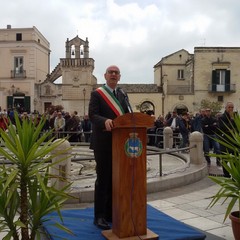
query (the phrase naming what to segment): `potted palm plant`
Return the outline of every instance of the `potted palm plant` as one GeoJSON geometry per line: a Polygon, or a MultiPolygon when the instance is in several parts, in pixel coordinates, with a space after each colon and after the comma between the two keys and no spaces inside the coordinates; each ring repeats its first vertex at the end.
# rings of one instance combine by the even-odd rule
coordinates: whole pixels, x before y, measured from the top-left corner
{"type": "Polygon", "coordinates": [[[223,221],[225,221],[228,216],[231,219],[233,232],[235,239],[240,239],[240,134],[239,136],[240,130],[240,117],[237,113],[234,117],[234,121],[235,127],[228,128],[229,132],[228,134],[219,134],[216,140],[221,144],[226,147],[227,151],[222,154],[212,154],[212,156],[217,157],[221,159],[221,163],[223,167],[227,170],[231,177],[229,178],[218,176],[209,176],[210,179],[220,186],[220,188],[217,193],[213,196],[211,201],[208,207],[213,207],[217,202],[221,201],[221,203],[228,203],[223,221]]]}
{"type": "MultiPolygon", "coordinates": [[[[44,116],[41,118],[40,122],[32,121],[26,119],[20,121],[17,113],[15,113],[15,126],[11,122],[6,131],[0,130],[1,137],[0,140],[1,145],[0,150],[0,155],[4,157],[0,165],[0,232],[7,232],[3,240],[8,240],[12,239],[17,240],[21,239],[30,240],[41,239],[41,229],[43,221],[48,221],[43,217],[53,211],[57,211],[61,218],[60,208],[65,201],[70,198],[69,192],[70,184],[66,184],[61,190],[48,183],[52,177],[50,173],[49,168],[53,166],[51,159],[69,150],[64,148],[54,155],[51,152],[66,140],[61,138],[57,141],[52,141],[51,132],[47,132],[44,134],[40,134],[45,122],[44,116]]],[[[59,227],[67,231],[60,223],[59,227]]]]}

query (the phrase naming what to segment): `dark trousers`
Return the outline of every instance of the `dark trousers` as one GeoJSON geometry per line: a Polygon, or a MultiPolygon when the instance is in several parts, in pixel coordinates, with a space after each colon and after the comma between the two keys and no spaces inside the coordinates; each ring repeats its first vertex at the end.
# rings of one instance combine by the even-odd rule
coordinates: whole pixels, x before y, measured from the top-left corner
{"type": "Polygon", "coordinates": [[[204,151],[204,155],[207,162],[210,162],[211,161],[209,155],[208,157],[210,150],[210,148],[213,147],[214,151],[214,153],[218,154],[222,153],[220,151],[220,147],[219,143],[215,140],[217,136],[215,135],[210,135],[204,134],[203,147],[204,151]]]}
{"type": "Polygon", "coordinates": [[[91,132],[84,132],[85,143],[86,142],[90,142],[91,132]]]}
{"type": "Polygon", "coordinates": [[[71,134],[73,133],[70,133],[69,142],[78,142],[78,135],[75,133],[71,134]]]}
{"type": "Polygon", "coordinates": [[[96,168],[97,178],[95,182],[94,203],[94,218],[98,218],[102,217],[109,220],[112,218],[112,151],[111,149],[105,150],[95,150],[94,153],[96,164],[96,168]]]}

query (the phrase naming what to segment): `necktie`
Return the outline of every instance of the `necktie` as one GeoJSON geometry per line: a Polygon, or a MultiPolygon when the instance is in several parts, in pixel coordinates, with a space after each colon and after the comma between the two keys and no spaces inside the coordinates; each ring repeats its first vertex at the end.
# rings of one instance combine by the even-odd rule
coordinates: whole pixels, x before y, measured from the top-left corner
{"type": "Polygon", "coordinates": [[[116,95],[116,91],[114,90],[113,89],[113,93],[116,98],[117,96],[116,95]]]}

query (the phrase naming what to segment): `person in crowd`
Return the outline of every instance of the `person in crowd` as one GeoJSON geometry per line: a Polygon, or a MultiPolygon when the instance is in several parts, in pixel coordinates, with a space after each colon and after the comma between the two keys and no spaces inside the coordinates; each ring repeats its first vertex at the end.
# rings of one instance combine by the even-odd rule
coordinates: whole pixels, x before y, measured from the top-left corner
{"type": "Polygon", "coordinates": [[[49,116],[48,112],[44,112],[42,116],[45,118],[45,123],[42,130],[44,132],[49,131],[50,127],[49,124],[50,114],[49,116]]]}
{"type": "Polygon", "coordinates": [[[69,136],[69,142],[78,142],[78,135],[77,131],[78,133],[79,120],[78,116],[75,115],[76,111],[74,111],[71,115],[70,119],[68,119],[68,123],[66,125],[66,132],[68,132],[69,136]],[[74,133],[71,133],[72,132],[74,133]]]}
{"type": "Polygon", "coordinates": [[[14,112],[15,109],[11,108],[9,108],[8,111],[8,116],[11,122],[15,125],[14,112]]]}
{"type": "Polygon", "coordinates": [[[97,177],[95,182],[94,205],[94,224],[101,229],[110,229],[109,222],[112,222],[112,161],[114,161],[112,158],[112,135],[111,131],[113,127],[113,119],[128,112],[128,108],[125,99],[125,97],[122,91],[118,91],[117,86],[121,76],[119,67],[112,65],[107,68],[104,76],[107,83],[101,87],[94,90],[91,94],[89,105],[89,118],[92,124],[92,132],[90,148],[94,150],[94,155],[96,163],[96,169],[97,177]]]}
{"type": "Polygon", "coordinates": [[[92,125],[88,115],[85,115],[81,123],[82,130],[84,135],[84,138],[85,142],[90,142],[91,133],[92,129],[92,125]]]}
{"type": "Polygon", "coordinates": [[[156,120],[154,124],[155,124],[156,130],[156,140],[155,145],[160,148],[163,148],[163,130],[166,124],[163,116],[160,115],[156,120]]]}
{"type": "MultiPolygon", "coordinates": [[[[231,135],[230,131],[237,131],[237,129],[234,120],[234,104],[231,102],[227,102],[225,106],[225,110],[223,114],[219,117],[219,128],[221,133],[220,133],[223,138],[228,139],[224,137],[226,136],[224,135],[231,135]]],[[[220,150],[221,154],[224,154],[228,152],[233,154],[232,150],[221,144],[220,145],[220,150]]],[[[222,165],[224,176],[224,177],[229,178],[231,177],[228,171],[222,165]]]]}
{"type": "Polygon", "coordinates": [[[192,123],[192,131],[197,131],[202,133],[202,123],[201,125],[202,120],[205,116],[205,109],[201,109],[199,112],[199,114],[197,114],[192,123]]]}
{"type": "Polygon", "coordinates": [[[176,111],[174,111],[173,110],[172,115],[167,121],[167,126],[171,127],[171,128],[173,132],[173,136],[174,140],[173,147],[177,147],[178,146],[180,141],[179,136],[180,131],[179,130],[180,119],[176,111]]]}
{"type": "Polygon", "coordinates": [[[79,112],[75,111],[72,113],[76,116],[75,117],[79,123],[80,125],[81,120],[79,116],[78,117],[78,113],[79,112]]]}
{"type": "Polygon", "coordinates": [[[60,111],[58,112],[57,113],[57,117],[55,118],[54,125],[55,133],[58,135],[55,137],[59,138],[63,137],[63,135],[59,133],[66,131],[65,130],[65,118],[63,116],[61,111],[60,111]]]}
{"type": "Polygon", "coordinates": [[[30,116],[27,112],[23,112],[19,114],[21,125],[24,120],[30,121],[31,119],[30,120],[30,116]]]}
{"type": "MultiPolygon", "coordinates": [[[[190,126],[188,117],[188,113],[186,112],[184,112],[181,117],[179,123],[179,131],[181,135],[181,141],[179,147],[180,148],[184,148],[188,146],[189,142],[189,138],[190,126]]],[[[186,152],[184,149],[183,152],[186,152]]]]}
{"type": "MultiPolygon", "coordinates": [[[[155,136],[156,132],[156,128],[155,123],[154,126],[150,128],[147,129],[148,139],[148,143],[147,145],[151,146],[155,146],[156,140],[156,134],[155,136]]],[[[150,116],[154,118],[154,122],[156,121],[156,118],[154,114],[153,114],[150,116]]]]}
{"type": "Polygon", "coordinates": [[[6,114],[2,112],[0,112],[0,128],[4,130],[4,132],[7,128],[9,124],[9,122],[7,114],[6,114]]]}
{"type": "Polygon", "coordinates": [[[67,131],[68,127],[68,121],[71,119],[72,115],[70,115],[70,114],[68,111],[64,113],[63,116],[65,120],[65,131],[67,131]]]}
{"type": "MultiPolygon", "coordinates": [[[[203,135],[203,145],[204,155],[208,165],[211,165],[211,160],[209,154],[210,150],[210,146],[212,146],[214,151],[214,153],[219,154],[220,152],[220,148],[219,143],[215,140],[217,137],[216,132],[218,128],[218,124],[217,119],[212,116],[211,113],[211,109],[209,108],[208,107],[205,111],[205,117],[203,118],[202,119],[201,123],[203,135]]],[[[218,158],[216,160],[217,166],[220,166],[220,162],[218,158]]]]}
{"type": "Polygon", "coordinates": [[[51,115],[49,121],[49,128],[54,130],[54,125],[55,119],[57,116],[57,111],[55,110],[51,115]]]}
{"type": "Polygon", "coordinates": [[[170,111],[166,114],[165,119],[167,122],[172,116],[171,112],[170,111]]]}

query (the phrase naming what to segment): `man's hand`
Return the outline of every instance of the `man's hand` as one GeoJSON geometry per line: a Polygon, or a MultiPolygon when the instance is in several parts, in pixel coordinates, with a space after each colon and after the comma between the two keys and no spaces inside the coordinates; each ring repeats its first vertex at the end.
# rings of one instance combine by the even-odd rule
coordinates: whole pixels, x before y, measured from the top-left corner
{"type": "Polygon", "coordinates": [[[107,131],[111,131],[111,130],[113,127],[113,123],[112,119],[107,119],[105,122],[105,127],[107,131]]]}

